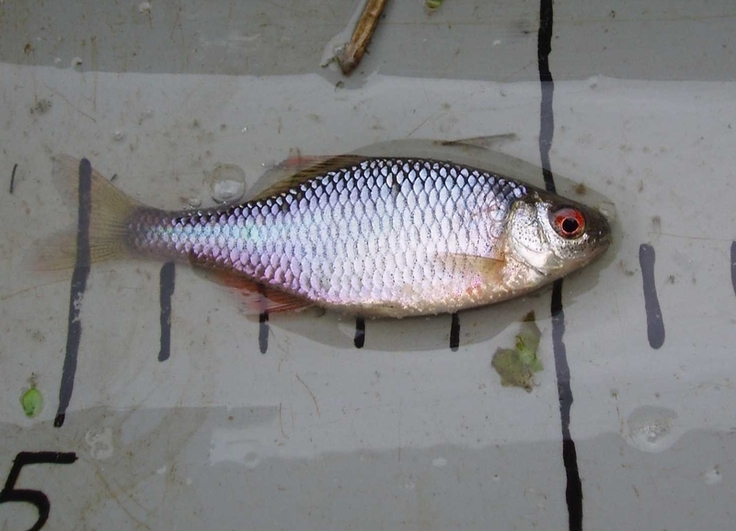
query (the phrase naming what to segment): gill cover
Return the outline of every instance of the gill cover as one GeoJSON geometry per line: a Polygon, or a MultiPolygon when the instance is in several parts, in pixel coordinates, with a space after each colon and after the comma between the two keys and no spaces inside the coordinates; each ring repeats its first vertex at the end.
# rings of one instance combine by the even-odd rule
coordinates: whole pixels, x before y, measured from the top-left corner
{"type": "Polygon", "coordinates": [[[604,217],[594,210],[583,205],[540,191],[535,191],[526,198],[514,204],[509,222],[509,247],[516,258],[542,274],[560,276],[587,263],[606,249],[610,241],[610,228],[604,217]]]}

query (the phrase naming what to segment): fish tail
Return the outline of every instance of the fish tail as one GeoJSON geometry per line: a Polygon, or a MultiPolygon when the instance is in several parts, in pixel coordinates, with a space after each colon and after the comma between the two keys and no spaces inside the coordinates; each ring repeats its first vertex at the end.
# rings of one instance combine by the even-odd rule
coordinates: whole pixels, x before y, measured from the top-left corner
{"type": "Polygon", "coordinates": [[[54,158],[52,176],[55,182],[65,195],[73,197],[79,207],[76,227],[57,233],[39,244],[31,258],[31,267],[36,270],[61,270],[99,262],[124,258],[133,253],[128,243],[131,232],[130,223],[145,207],[116,188],[98,172],[92,168],[86,158],[81,161],[66,155],[61,155],[54,158]]]}

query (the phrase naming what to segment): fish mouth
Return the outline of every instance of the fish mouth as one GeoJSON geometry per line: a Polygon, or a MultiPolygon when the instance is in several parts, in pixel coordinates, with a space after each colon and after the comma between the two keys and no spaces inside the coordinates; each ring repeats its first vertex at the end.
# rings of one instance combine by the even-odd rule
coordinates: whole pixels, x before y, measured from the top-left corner
{"type": "Polygon", "coordinates": [[[609,225],[606,220],[603,220],[595,230],[589,233],[589,239],[588,252],[586,253],[577,261],[576,268],[581,268],[591,263],[600,257],[612,245],[612,236],[609,225]]]}
{"type": "Polygon", "coordinates": [[[610,225],[607,219],[602,217],[597,220],[597,226],[595,232],[590,236],[596,251],[596,255],[603,253],[612,244],[612,234],[610,225]]]}

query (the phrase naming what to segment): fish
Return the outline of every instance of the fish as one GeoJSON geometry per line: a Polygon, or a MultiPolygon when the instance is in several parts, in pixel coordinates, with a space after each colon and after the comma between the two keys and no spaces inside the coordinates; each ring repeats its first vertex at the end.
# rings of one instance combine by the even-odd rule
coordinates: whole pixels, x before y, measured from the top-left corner
{"type": "Polygon", "coordinates": [[[53,236],[40,245],[34,261],[42,269],[74,268],[88,254],[89,264],[134,257],[191,264],[212,280],[242,291],[247,313],[291,312],[314,306],[349,315],[371,318],[398,318],[449,313],[492,304],[527,294],[582,268],[604,253],[611,243],[611,229],[605,217],[596,209],[535,187],[520,180],[448,160],[414,157],[350,155],[300,159],[290,174],[253,197],[235,204],[195,210],[166,211],[140,203],[116,188],[85,161],[59,154],[54,160],[53,176],[77,187],[83,167],[90,173],[86,240],[76,228],[53,236]],[[82,242],[88,252],[77,253],[77,242],[82,242]]]}

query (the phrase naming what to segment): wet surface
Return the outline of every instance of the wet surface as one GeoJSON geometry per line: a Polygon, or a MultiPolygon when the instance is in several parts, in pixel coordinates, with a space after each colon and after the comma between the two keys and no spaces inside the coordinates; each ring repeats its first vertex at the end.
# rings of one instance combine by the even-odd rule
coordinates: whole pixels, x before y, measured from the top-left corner
{"type": "Polygon", "coordinates": [[[540,4],[476,6],[447,2],[429,19],[420,4],[392,2],[358,73],[339,87],[337,71],[316,67],[329,40],[343,30],[356,5],[305,3],[294,9],[272,4],[194,6],[145,3],[72,6],[64,17],[56,6],[2,4],[0,43],[0,167],[6,183],[0,200],[0,424],[1,527],[29,529],[49,510],[45,529],[107,528],[113,521],[122,529],[200,529],[216,520],[219,527],[278,529],[477,529],[492,520],[499,528],[639,528],[696,529],[705,521],[727,529],[733,497],[733,368],[735,270],[731,181],[734,112],[732,83],[708,82],[729,75],[729,4],[709,3],[697,9],[657,4],[642,11],[555,6],[554,26],[540,33],[540,4]],[[68,201],[51,181],[51,156],[62,152],[86,158],[127,193],[148,204],[170,209],[211,206],[222,199],[207,179],[224,164],[250,187],[268,167],[291,156],[353,152],[371,144],[384,155],[441,151],[441,144],[412,144],[412,139],[464,139],[505,134],[490,147],[528,163],[468,148],[456,155],[506,168],[533,182],[592,205],[602,205],[614,220],[615,242],[601,261],[538,293],[491,308],[423,319],[361,321],[319,312],[244,318],[239,298],[182,267],[131,261],[95,266],[89,271],[37,273],[26,262],[33,244],[82,217],[77,196],[68,201]],[[513,343],[520,316],[534,310],[542,335],[537,354],[543,366],[531,393],[502,386],[490,363],[495,350],[513,343]],[[46,402],[37,417],[29,418],[19,402],[32,375],[46,402]],[[656,44],[668,28],[682,28],[682,49],[656,44]],[[540,86],[540,43],[550,41],[550,70],[540,86]],[[657,331],[651,315],[666,315],[667,341],[657,331]],[[33,501],[7,498],[19,489],[38,491],[33,501]]]}
{"type": "MultiPolygon", "coordinates": [[[[49,525],[58,530],[81,526],[99,528],[114,524],[121,529],[176,527],[198,529],[215,519],[224,526],[237,528],[246,519],[253,528],[289,529],[298,518],[302,529],[341,529],[356,517],[368,528],[422,529],[479,528],[487,518],[487,506],[504,506],[493,515],[500,528],[543,526],[565,528],[567,518],[560,484],[559,443],[551,441],[510,441],[486,447],[445,444],[418,447],[411,444],[388,450],[358,449],[351,452],[313,452],[293,456],[271,443],[272,437],[283,441],[294,435],[288,418],[280,429],[278,408],[221,408],[186,408],[124,412],[100,408],[68,414],[64,430],[57,430],[56,453],[33,454],[48,425],[42,423],[23,429],[7,424],[1,426],[4,434],[0,451],[22,465],[16,485],[41,490],[49,501],[49,525]],[[365,494],[378,490],[391,494],[380,501],[365,494]],[[465,505],[455,503],[460,496],[467,500],[465,505]]],[[[578,441],[580,469],[588,487],[601,494],[586,498],[593,512],[602,512],[609,521],[625,527],[631,520],[603,501],[612,498],[646,507],[653,526],[676,529],[698,526],[699,522],[727,519],[730,495],[734,486],[734,469],[729,457],[735,450],[733,437],[723,433],[691,431],[672,440],[669,451],[649,452],[638,448],[628,434],[605,433],[578,441]],[[652,475],[664,472],[679,478],[664,491],[652,487],[652,475]],[[653,510],[673,497],[684,502],[683,512],[653,510]],[[615,462],[598,462],[599,451],[619,456],[615,462]],[[626,481],[627,489],[613,493],[617,483],[626,481]]],[[[37,516],[22,503],[2,503],[0,513],[21,528],[29,528],[37,516]]]]}

